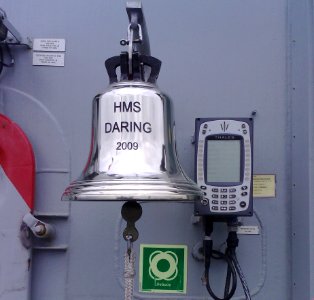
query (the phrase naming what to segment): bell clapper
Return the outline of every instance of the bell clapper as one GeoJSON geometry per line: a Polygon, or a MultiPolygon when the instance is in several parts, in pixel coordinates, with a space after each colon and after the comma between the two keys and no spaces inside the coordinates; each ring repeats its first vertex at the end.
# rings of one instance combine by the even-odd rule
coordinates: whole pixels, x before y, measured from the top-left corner
{"type": "Polygon", "coordinates": [[[127,250],[130,255],[132,248],[132,246],[133,242],[137,240],[139,235],[138,231],[135,226],[135,222],[138,221],[142,214],[142,208],[140,204],[138,202],[134,201],[128,201],[122,206],[121,213],[122,217],[127,223],[126,227],[123,232],[123,236],[124,238],[127,242],[127,250]]]}
{"type": "Polygon", "coordinates": [[[132,300],[133,298],[134,283],[135,269],[135,254],[133,250],[133,242],[138,239],[138,231],[135,226],[135,222],[141,217],[142,213],[142,208],[140,204],[135,201],[128,201],[122,206],[121,213],[122,217],[127,223],[126,227],[123,232],[123,236],[127,243],[127,250],[125,256],[125,267],[124,271],[125,285],[125,300],[132,300]]]}

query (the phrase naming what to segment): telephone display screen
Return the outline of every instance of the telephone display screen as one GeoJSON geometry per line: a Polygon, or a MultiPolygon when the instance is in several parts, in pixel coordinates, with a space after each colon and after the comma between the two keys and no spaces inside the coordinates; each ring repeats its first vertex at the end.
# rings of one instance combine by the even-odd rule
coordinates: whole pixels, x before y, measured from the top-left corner
{"type": "Polygon", "coordinates": [[[207,150],[206,152],[207,158],[207,168],[206,175],[207,179],[206,181],[210,183],[233,183],[241,181],[241,140],[213,140],[209,139],[206,146],[207,150]]]}

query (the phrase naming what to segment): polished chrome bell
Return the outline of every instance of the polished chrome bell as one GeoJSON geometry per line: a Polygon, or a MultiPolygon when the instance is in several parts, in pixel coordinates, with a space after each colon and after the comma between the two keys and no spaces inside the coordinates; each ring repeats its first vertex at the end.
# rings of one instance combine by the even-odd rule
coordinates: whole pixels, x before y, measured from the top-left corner
{"type": "MultiPolygon", "coordinates": [[[[104,93],[95,97],[93,101],[93,121],[91,149],[87,164],[80,178],[70,184],[63,194],[62,200],[103,201],[192,201],[202,198],[202,193],[193,181],[186,176],[180,165],[176,154],[174,134],[174,121],[172,117],[171,100],[161,93],[154,83],[154,79],[151,75],[147,82],[140,80],[124,80],[117,82],[115,73],[108,70],[109,75],[112,83],[104,93]]],[[[114,64],[114,69],[118,66],[114,64]]]]}

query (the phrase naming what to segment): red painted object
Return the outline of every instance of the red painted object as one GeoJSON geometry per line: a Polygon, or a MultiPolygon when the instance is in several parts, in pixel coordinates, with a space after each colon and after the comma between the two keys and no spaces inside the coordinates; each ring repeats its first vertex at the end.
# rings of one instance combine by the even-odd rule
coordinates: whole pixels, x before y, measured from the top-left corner
{"type": "Polygon", "coordinates": [[[35,171],[35,161],[32,147],[27,137],[20,127],[5,116],[0,114],[0,164],[4,170],[5,173],[13,184],[28,206],[32,210],[34,206],[35,171]]]}

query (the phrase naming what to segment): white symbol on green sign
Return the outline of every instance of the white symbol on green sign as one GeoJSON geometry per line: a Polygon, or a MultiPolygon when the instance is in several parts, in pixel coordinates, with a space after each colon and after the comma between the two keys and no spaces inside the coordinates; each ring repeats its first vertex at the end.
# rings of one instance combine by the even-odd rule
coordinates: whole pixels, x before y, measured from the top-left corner
{"type": "Polygon", "coordinates": [[[176,254],[172,251],[168,251],[164,252],[157,250],[152,253],[149,258],[149,264],[150,262],[149,270],[149,274],[152,279],[159,280],[164,280],[169,281],[174,279],[178,274],[178,270],[177,266],[178,262],[178,258],[176,254]],[[165,271],[160,270],[157,264],[164,260],[169,263],[169,268],[165,271]]]}
{"type": "Polygon", "coordinates": [[[140,245],[140,291],[143,292],[166,293],[186,293],[187,257],[187,247],[180,245],[140,245]]]}

